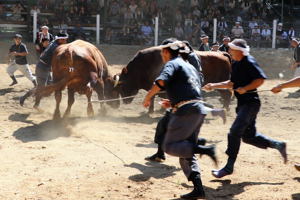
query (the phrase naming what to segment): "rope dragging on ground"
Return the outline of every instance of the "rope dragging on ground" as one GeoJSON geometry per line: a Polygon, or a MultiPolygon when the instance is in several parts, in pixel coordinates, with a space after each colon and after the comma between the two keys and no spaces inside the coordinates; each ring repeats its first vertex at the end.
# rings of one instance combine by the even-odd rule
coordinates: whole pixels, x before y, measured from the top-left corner
{"type": "Polygon", "coordinates": [[[101,147],[111,154],[118,159],[125,165],[126,165],[126,162],[124,160],[114,153],[109,149],[106,147],[102,145],[100,145],[96,143],[90,139],[86,136],[84,135],[80,135],[83,137],[89,142],[93,144],[98,147],[101,147]]]}

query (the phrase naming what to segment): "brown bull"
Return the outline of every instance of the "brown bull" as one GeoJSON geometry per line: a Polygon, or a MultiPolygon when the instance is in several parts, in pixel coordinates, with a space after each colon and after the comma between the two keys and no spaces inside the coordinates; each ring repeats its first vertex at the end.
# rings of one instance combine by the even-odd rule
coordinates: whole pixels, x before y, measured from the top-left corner
{"type": "MultiPolygon", "coordinates": [[[[93,88],[96,92],[100,101],[109,98],[117,98],[119,94],[113,91],[114,81],[108,70],[107,62],[101,52],[93,45],[87,42],[81,40],[77,40],[72,43],[61,45],[55,50],[52,60],[53,84],[40,89],[35,93],[38,98],[49,95],[53,92],[55,92],[56,106],[54,114],[54,118],[60,118],[60,110],[59,108],[62,96],[62,91],[66,86],[68,89],[68,106],[65,112],[64,117],[70,114],[71,107],[75,100],[74,96],[75,92],[86,95],[88,100],[87,112],[90,117],[94,115],[91,99],[93,88]]],[[[113,107],[118,107],[120,103],[118,100],[108,103],[113,107]]],[[[102,109],[103,107],[103,103],[101,103],[102,109]]]]}
{"type": "MultiPolygon", "coordinates": [[[[163,66],[161,54],[161,47],[157,46],[158,47],[152,47],[139,51],[122,71],[120,75],[119,83],[117,88],[120,93],[122,97],[126,97],[136,95],[139,89],[143,89],[147,91],[151,88],[155,79],[159,74],[163,66]]],[[[231,60],[229,54],[225,52],[212,52],[196,51],[197,56],[201,59],[202,67],[205,83],[212,82],[219,82],[227,80],[230,78],[231,66],[231,60]]],[[[220,90],[220,92],[223,102],[224,107],[228,110],[232,94],[231,92],[224,90],[220,90]]],[[[125,104],[130,103],[134,98],[127,98],[122,100],[125,104]]],[[[153,112],[153,102],[149,108],[149,112],[153,112]]]]}

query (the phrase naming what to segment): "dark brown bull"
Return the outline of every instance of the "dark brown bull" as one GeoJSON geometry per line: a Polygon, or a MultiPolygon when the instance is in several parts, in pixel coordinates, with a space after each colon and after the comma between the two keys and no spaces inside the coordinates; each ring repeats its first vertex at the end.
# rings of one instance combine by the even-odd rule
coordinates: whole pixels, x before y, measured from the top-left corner
{"type": "MultiPolygon", "coordinates": [[[[159,74],[163,66],[163,63],[161,55],[161,47],[157,46],[158,47],[153,47],[142,50],[139,51],[128,64],[127,66],[123,68],[120,77],[117,89],[120,93],[122,97],[126,97],[136,95],[139,89],[143,89],[147,91],[151,88],[155,79],[159,74]]],[[[231,65],[231,60],[229,54],[225,52],[212,52],[196,51],[196,53],[201,60],[205,83],[210,83],[224,81],[230,79],[231,65]]],[[[230,91],[224,90],[219,90],[223,101],[223,106],[227,109],[229,109],[230,100],[232,95],[230,91]]],[[[133,98],[127,98],[122,101],[127,104],[132,102],[133,98]]],[[[153,112],[153,102],[149,108],[149,112],[153,112]]]]}
{"type": "MultiPolygon", "coordinates": [[[[81,40],[77,40],[72,43],[61,45],[55,50],[52,61],[53,84],[40,89],[36,92],[36,96],[39,97],[47,96],[54,92],[55,92],[56,106],[54,114],[54,118],[60,118],[60,110],[59,108],[62,96],[62,91],[66,86],[68,89],[68,106],[65,112],[64,117],[70,114],[71,107],[75,100],[74,96],[75,92],[86,95],[88,99],[88,103],[87,112],[90,117],[94,115],[91,99],[93,88],[97,93],[99,100],[110,98],[118,98],[118,93],[113,91],[114,81],[108,70],[107,62],[101,52],[93,45],[87,42],[81,40]]],[[[119,107],[120,103],[119,101],[113,101],[108,103],[113,107],[119,107]]]]}

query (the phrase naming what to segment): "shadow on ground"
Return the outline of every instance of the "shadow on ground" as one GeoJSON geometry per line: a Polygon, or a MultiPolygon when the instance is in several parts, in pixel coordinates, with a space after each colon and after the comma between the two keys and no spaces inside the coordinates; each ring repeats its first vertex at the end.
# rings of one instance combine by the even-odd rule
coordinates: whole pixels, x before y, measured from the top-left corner
{"type": "Polygon", "coordinates": [[[0,96],[4,96],[5,95],[8,93],[9,93],[13,92],[13,88],[3,88],[5,89],[0,89],[0,96]]]}
{"type": "MultiPolygon", "coordinates": [[[[206,199],[209,200],[232,200],[237,199],[235,196],[245,192],[245,187],[251,186],[254,185],[283,185],[283,183],[282,182],[278,183],[260,182],[244,182],[233,184],[231,184],[231,180],[213,180],[210,182],[217,182],[222,184],[215,189],[204,186],[204,190],[206,195],[206,199]]],[[[193,187],[186,184],[182,184],[182,186],[188,188],[193,189],[193,187]]],[[[179,200],[182,198],[178,198],[176,199],[171,199],[174,200],[179,200]]]]}
{"type": "Polygon", "coordinates": [[[32,123],[32,125],[25,127],[20,128],[13,133],[13,136],[17,139],[25,143],[27,142],[38,141],[46,141],[55,139],[59,137],[68,137],[72,134],[72,130],[70,126],[69,127],[70,123],[63,121],[46,120],[38,124],[36,124],[32,123]]]}
{"type": "Polygon", "coordinates": [[[18,122],[22,122],[30,124],[34,124],[32,120],[27,120],[27,118],[28,118],[30,114],[15,113],[11,115],[8,117],[9,120],[18,122]]]}
{"type": "Polygon", "coordinates": [[[177,171],[180,171],[181,169],[174,166],[170,166],[163,164],[159,163],[147,162],[145,165],[137,163],[132,163],[128,165],[125,165],[125,167],[128,167],[137,169],[142,173],[134,175],[133,175],[128,178],[131,180],[137,182],[143,182],[148,180],[152,177],[157,179],[161,179],[169,177],[175,175],[176,170],[177,171]]]}

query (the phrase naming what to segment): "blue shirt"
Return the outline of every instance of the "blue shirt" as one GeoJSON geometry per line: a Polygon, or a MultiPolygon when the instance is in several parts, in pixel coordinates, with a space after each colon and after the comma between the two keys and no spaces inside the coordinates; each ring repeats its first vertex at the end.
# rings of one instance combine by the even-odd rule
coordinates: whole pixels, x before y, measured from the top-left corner
{"type": "MultiPolygon", "coordinates": [[[[182,58],[178,57],[173,59],[166,63],[160,74],[156,79],[155,82],[159,80],[163,80],[165,84],[165,88],[169,99],[172,105],[173,106],[180,102],[185,101],[191,100],[202,99],[201,92],[201,84],[197,70],[190,64],[185,62],[182,58]]],[[[203,113],[201,114],[206,114],[203,108],[203,104],[196,102],[198,103],[193,103],[185,105],[178,109],[177,113],[194,112],[203,113]]]]}
{"type": "MultiPolygon", "coordinates": [[[[253,56],[249,55],[250,56],[244,56],[242,60],[233,62],[232,67],[231,78],[231,82],[233,82],[233,88],[236,89],[240,87],[243,87],[249,84],[256,79],[266,79],[267,77],[263,71],[258,64],[253,56]]],[[[235,95],[238,101],[238,106],[249,102],[259,102],[259,97],[257,93],[255,88],[255,90],[251,90],[250,93],[240,94],[236,92],[234,92],[235,95]]]]}
{"type": "Polygon", "coordinates": [[[40,67],[51,68],[51,63],[53,55],[54,52],[59,45],[57,41],[56,40],[54,41],[44,50],[40,56],[40,64],[39,62],[38,67],[40,67]]]}

